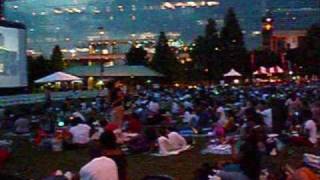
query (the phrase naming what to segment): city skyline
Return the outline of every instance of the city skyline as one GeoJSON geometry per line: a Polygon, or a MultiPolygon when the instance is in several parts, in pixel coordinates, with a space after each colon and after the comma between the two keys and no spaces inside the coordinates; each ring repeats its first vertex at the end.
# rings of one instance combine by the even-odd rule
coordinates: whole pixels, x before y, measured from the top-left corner
{"type": "Polygon", "coordinates": [[[123,0],[117,1],[110,0],[102,2],[97,0],[87,0],[67,1],[57,0],[53,1],[43,0],[44,1],[32,0],[25,1],[19,0],[5,2],[5,12],[7,20],[21,22],[27,25],[28,31],[28,48],[43,52],[46,54],[50,52],[52,47],[57,44],[64,48],[81,47],[89,40],[97,36],[98,27],[104,27],[107,38],[118,39],[126,39],[132,36],[147,33],[157,35],[160,31],[171,32],[181,34],[181,39],[190,42],[203,33],[207,18],[212,18],[217,21],[218,29],[222,27],[225,13],[229,7],[233,7],[236,12],[244,34],[246,45],[249,49],[260,47],[261,42],[261,19],[267,11],[271,12],[275,19],[275,30],[300,29],[305,29],[320,19],[319,10],[316,5],[320,3],[315,0],[309,1],[299,1],[295,0],[288,3],[285,1],[261,1],[251,0],[239,2],[234,0],[216,1],[192,1],[196,4],[188,3],[185,1],[138,1],[134,0],[128,1],[123,0]]]}

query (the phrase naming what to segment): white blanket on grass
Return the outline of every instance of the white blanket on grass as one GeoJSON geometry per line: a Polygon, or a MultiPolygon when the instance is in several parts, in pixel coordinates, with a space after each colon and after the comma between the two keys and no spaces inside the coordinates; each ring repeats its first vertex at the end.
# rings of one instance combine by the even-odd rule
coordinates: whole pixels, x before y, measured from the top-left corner
{"type": "Polygon", "coordinates": [[[152,153],[151,156],[164,157],[166,156],[177,155],[185,151],[192,149],[192,146],[190,145],[185,146],[184,148],[172,151],[168,152],[170,153],[164,154],[156,153],[152,153]]]}

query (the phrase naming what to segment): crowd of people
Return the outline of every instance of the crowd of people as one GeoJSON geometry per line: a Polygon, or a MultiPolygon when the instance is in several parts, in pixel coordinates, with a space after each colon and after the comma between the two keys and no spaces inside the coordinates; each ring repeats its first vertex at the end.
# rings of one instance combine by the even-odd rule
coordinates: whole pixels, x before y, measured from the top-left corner
{"type": "MultiPolygon", "coordinates": [[[[5,112],[6,117],[1,126],[18,134],[30,134],[35,145],[42,148],[50,148],[57,151],[89,148],[91,161],[82,167],[75,177],[86,180],[92,179],[97,180],[107,179],[114,180],[132,179],[127,175],[127,162],[126,157],[131,154],[144,153],[156,154],[160,156],[175,155],[187,150],[195,143],[192,137],[203,136],[208,137],[208,144],[213,141],[218,144],[230,144],[230,162],[226,163],[205,164],[197,170],[195,178],[200,180],[217,178],[224,179],[241,179],[256,180],[261,179],[263,175],[272,177],[272,173],[263,171],[264,167],[262,161],[264,156],[274,155],[281,150],[279,143],[289,146],[296,146],[317,147],[318,141],[318,130],[317,126],[320,122],[320,89],[318,83],[300,85],[290,84],[272,86],[252,87],[219,86],[175,87],[147,87],[139,86],[131,91],[126,88],[111,83],[93,102],[83,99],[72,100],[67,98],[61,103],[48,101],[44,109],[35,107],[27,109],[25,113],[15,114],[9,110],[5,112]],[[185,132],[191,132],[187,136],[185,132]]],[[[283,175],[284,179],[294,179],[294,174],[298,172],[303,174],[300,169],[294,170],[288,166],[284,171],[289,173],[283,175]]],[[[308,168],[304,167],[309,174],[314,175],[308,168]]]]}

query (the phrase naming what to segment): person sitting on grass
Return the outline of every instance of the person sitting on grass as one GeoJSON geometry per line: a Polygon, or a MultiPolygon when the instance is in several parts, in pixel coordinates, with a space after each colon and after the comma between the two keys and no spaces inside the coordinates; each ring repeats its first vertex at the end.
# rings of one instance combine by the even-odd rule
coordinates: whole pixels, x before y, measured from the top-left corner
{"type": "Polygon", "coordinates": [[[126,116],[125,120],[127,124],[126,131],[129,133],[140,133],[142,130],[142,125],[138,115],[136,113],[132,113],[132,114],[126,116]]]}
{"type": "Polygon", "coordinates": [[[158,138],[159,152],[160,154],[165,155],[169,154],[171,151],[175,151],[182,150],[187,147],[187,143],[184,137],[183,137],[179,134],[176,132],[171,132],[166,128],[162,128],[164,129],[160,129],[159,134],[160,132],[160,137],[158,138]]]}
{"type": "Polygon", "coordinates": [[[65,142],[65,145],[68,150],[68,147],[72,149],[77,147],[81,147],[89,143],[90,139],[90,134],[91,128],[89,125],[82,123],[81,119],[79,118],[74,118],[71,122],[71,126],[72,126],[69,130],[69,132],[71,136],[72,141],[71,143],[65,142]]]}
{"type": "Polygon", "coordinates": [[[17,119],[14,124],[15,128],[15,132],[18,134],[25,134],[30,132],[30,122],[24,115],[20,115],[17,119]]]}
{"type": "Polygon", "coordinates": [[[304,113],[304,117],[306,121],[305,120],[304,127],[304,133],[307,139],[306,142],[307,145],[314,146],[317,144],[317,126],[315,122],[312,118],[312,112],[308,110],[307,109],[304,113]]]}
{"type": "Polygon", "coordinates": [[[103,156],[102,156],[92,160],[85,165],[80,169],[79,175],[81,180],[119,180],[118,173],[118,171],[116,163],[110,158],[103,156]]]}
{"type": "Polygon", "coordinates": [[[292,145],[299,146],[305,146],[312,147],[316,145],[317,143],[317,126],[315,122],[312,118],[312,114],[311,111],[307,110],[304,110],[302,120],[305,123],[300,122],[296,122],[298,123],[292,125],[291,129],[292,135],[290,138],[290,142],[292,145]]]}
{"type": "Polygon", "coordinates": [[[44,142],[42,141],[48,137],[48,133],[43,129],[41,128],[39,124],[34,124],[33,127],[33,141],[35,145],[40,145],[44,142]]]}
{"type": "Polygon", "coordinates": [[[204,163],[200,168],[195,171],[195,178],[193,179],[200,180],[216,179],[231,180],[249,180],[249,178],[242,173],[237,171],[228,171],[224,170],[224,166],[217,163],[213,165],[213,166],[208,163],[204,163]]]}
{"type": "Polygon", "coordinates": [[[239,163],[240,167],[240,168],[245,176],[252,180],[258,180],[259,178],[261,167],[261,153],[259,150],[259,134],[256,130],[249,127],[248,128],[247,126],[245,135],[242,137],[243,141],[238,151],[237,151],[234,143],[232,146],[232,156],[234,161],[239,163]]]}
{"type": "Polygon", "coordinates": [[[300,166],[300,168],[295,169],[290,166],[291,165],[285,164],[287,165],[283,168],[285,172],[286,180],[314,180],[319,178],[315,173],[308,168],[304,166],[300,166]]]}
{"type": "Polygon", "coordinates": [[[144,131],[144,132],[133,138],[127,143],[127,146],[130,153],[141,153],[150,151],[154,150],[155,144],[155,142],[157,138],[156,132],[151,128],[146,128],[144,131]]]}
{"type": "Polygon", "coordinates": [[[233,112],[231,111],[227,111],[226,114],[227,120],[225,124],[224,123],[224,128],[226,132],[234,132],[238,129],[237,128],[235,120],[235,116],[233,112]]]}
{"type": "MultiPolygon", "coordinates": [[[[104,131],[106,132],[102,133],[99,139],[99,145],[95,151],[92,151],[91,157],[93,158],[102,157],[106,157],[111,159],[116,163],[119,180],[126,180],[127,178],[127,161],[125,155],[116,142],[116,137],[112,131],[104,131]]],[[[107,176],[103,178],[104,180],[107,176]]]]}
{"type": "Polygon", "coordinates": [[[214,123],[212,125],[212,134],[214,137],[219,139],[222,140],[224,139],[226,134],[225,135],[225,130],[223,126],[218,122],[214,123]]]}

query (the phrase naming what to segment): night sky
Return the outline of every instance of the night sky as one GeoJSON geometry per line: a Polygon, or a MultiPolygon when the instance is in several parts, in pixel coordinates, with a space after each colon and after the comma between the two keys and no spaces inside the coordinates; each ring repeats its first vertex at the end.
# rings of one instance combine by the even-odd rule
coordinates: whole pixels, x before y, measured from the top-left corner
{"type": "MultiPolygon", "coordinates": [[[[70,48],[76,46],[84,46],[89,36],[96,36],[98,27],[103,26],[107,33],[108,37],[125,39],[129,37],[131,33],[137,34],[149,32],[158,34],[161,31],[181,33],[181,38],[188,42],[192,41],[195,37],[202,33],[205,25],[206,19],[211,18],[215,19],[220,28],[223,23],[224,14],[229,7],[234,7],[239,19],[245,35],[247,48],[259,47],[261,37],[257,33],[261,25],[260,20],[267,10],[271,10],[274,14],[276,21],[275,28],[279,30],[284,29],[303,29],[320,20],[319,0],[279,0],[275,1],[249,0],[217,0],[221,5],[210,7],[202,7],[196,8],[188,7],[171,10],[159,8],[164,1],[158,0],[74,0],[67,1],[63,0],[15,0],[6,2],[6,15],[8,20],[23,22],[28,26],[28,42],[29,48],[42,51],[46,53],[55,44],[59,44],[63,47],[70,48]],[[74,8],[81,11],[73,12],[74,8]],[[69,13],[66,9],[71,10],[69,13]]],[[[168,1],[174,3],[179,1],[168,1]]]]}

